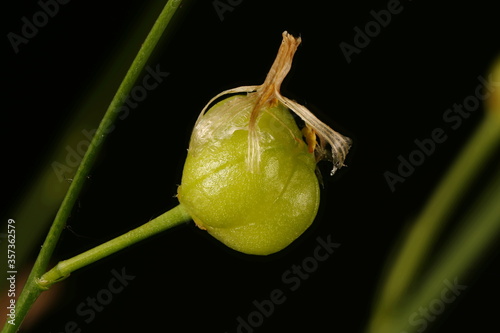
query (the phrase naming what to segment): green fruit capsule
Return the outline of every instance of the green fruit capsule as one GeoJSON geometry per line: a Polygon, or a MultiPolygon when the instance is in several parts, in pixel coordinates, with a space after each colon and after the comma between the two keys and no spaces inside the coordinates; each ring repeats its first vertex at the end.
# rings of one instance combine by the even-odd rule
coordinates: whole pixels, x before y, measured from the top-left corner
{"type": "Polygon", "coordinates": [[[289,71],[293,55],[300,41],[285,32],[283,42],[274,64],[263,85],[237,88],[218,94],[213,100],[226,94],[241,93],[222,100],[205,112],[206,108],[201,112],[192,134],[183,172],[181,184],[178,189],[178,198],[198,226],[232,249],[248,254],[267,255],[280,251],[300,236],[312,223],[316,215],[320,200],[318,180],[316,176],[316,162],[325,155],[324,138],[331,146],[335,169],[342,166],[350,144],[349,140],[322,123],[302,106],[280,95],[279,88],[283,79],[289,71]],[[296,112],[306,123],[305,135],[299,129],[290,111],[296,112]],[[316,134],[321,141],[316,143],[316,134]]]}
{"type": "MultiPolygon", "coordinates": [[[[263,134],[260,144],[260,166],[257,172],[250,172],[247,163],[248,131],[244,125],[249,123],[250,112],[244,112],[230,123],[221,124],[224,128],[219,130],[232,133],[223,137],[213,137],[189,152],[185,164],[182,182],[178,192],[179,200],[186,208],[197,225],[228,246],[244,253],[265,255],[281,250],[303,233],[313,221],[319,205],[319,190],[318,181],[315,175],[316,162],[313,154],[309,153],[307,146],[303,141],[301,133],[287,108],[280,105],[268,109],[260,115],[256,125],[259,133],[263,134]]],[[[214,118],[220,118],[227,110],[246,103],[250,96],[234,96],[219,102],[207,112],[203,120],[209,122],[214,118]]]]}

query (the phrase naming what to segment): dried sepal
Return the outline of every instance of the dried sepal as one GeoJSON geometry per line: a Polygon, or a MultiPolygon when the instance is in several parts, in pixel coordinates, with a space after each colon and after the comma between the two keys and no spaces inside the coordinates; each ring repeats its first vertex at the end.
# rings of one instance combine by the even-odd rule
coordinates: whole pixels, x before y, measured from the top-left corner
{"type": "Polygon", "coordinates": [[[253,105],[246,100],[234,100],[227,108],[226,112],[212,115],[207,115],[205,114],[208,108],[218,99],[223,96],[240,93],[248,93],[256,90],[258,86],[243,86],[224,91],[218,94],[211,99],[201,111],[194,126],[190,142],[189,149],[192,153],[196,153],[199,147],[203,145],[206,142],[226,137],[227,135],[231,135],[237,128],[231,120],[250,111],[253,105]]]}
{"type": "Polygon", "coordinates": [[[319,139],[313,150],[317,161],[324,159],[330,160],[333,164],[332,175],[343,165],[351,144],[351,140],[337,132],[321,121],[310,111],[302,105],[281,95],[280,90],[281,84],[291,68],[293,57],[301,41],[300,37],[296,38],[285,31],[282,35],[283,39],[276,58],[263,84],[258,86],[244,86],[231,89],[222,92],[210,100],[201,112],[196,123],[190,148],[196,150],[197,145],[202,141],[214,139],[232,133],[235,129],[225,128],[235,116],[250,113],[250,119],[247,125],[248,133],[247,164],[250,171],[255,173],[259,169],[261,153],[259,129],[256,125],[260,114],[268,108],[280,103],[299,116],[308,127],[312,129],[319,139]],[[215,119],[205,119],[205,113],[210,105],[216,100],[227,94],[246,93],[248,98],[235,102],[222,117],[215,119]],[[326,144],[330,145],[330,150],[326,149],[326,144]]]}
{"type": "Polygon", "coordinates": [[[344,162],[351,145],[351,140],[330,128],[330,127],[321,121],[311,112],[305,107],[294,101],[280,95],[278,95],[278,100],[301,118],[308,126],[312,128],[320,140],[315,149],[315,153],[318,161],[325,158],[333,162],[333,168],[330,175],[332,175],[340,168],[344,166],[344,162]],[[325,148],[325,144],[327,142],[331,149],[330,154],[325,148]]]}

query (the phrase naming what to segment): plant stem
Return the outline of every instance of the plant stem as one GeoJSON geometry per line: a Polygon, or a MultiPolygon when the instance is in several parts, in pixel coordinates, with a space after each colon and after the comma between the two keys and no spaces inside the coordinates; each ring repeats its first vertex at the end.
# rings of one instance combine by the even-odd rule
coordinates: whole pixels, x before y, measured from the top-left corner
{"type": "Polygon", "coordinates": [[[151,236],[176,226],[191,219],[190,215],[186,211],[181,204],[154,219],[120,236],[69,259],[60,262],[36,281],[40,288],[47,289],[53,284],[67,277],[74,271],[88,265],[127,247],[151,236]]]}
{"type": "Polygon", "coordinates": [[[463,281],[474,266],[481,262],[481,256],[491,248],[500,234],[500,168],[489,184],[487,188],[478,199],[470,211],[461,222],[459,227],[455,232],[440,256],[438,256],[429,274],[423,279],[417,291],[401,305],[395,316],[394,330],[389,332],[400,332],[405,331],[409,332],[421,330],[420,325],[409,326],[409,319],[419,308],[428,306],[435,299],[441,299],[442,290],[446,287],[443,282],[459,280],[457,284],[462,285],[463,281]]]}
{"type": "Polygon", "coordinates": [[[462,196],[500,142],[500,114],[495,112],[487,112],[478,129],[477,129],[439,185],[407,234],[402,247],[398,251],[397,255],[391,266],[390,271],[386,276],[370,325],[370,332],[377,332],[380,327],[384,326],[384,321],[390,316],[395,306],[401,299],[421,269],[422,265],[445,223],[450,215],[459,203],[462,196]]]}
{"type": "Polygon", "coordinates": [[[78,168],[71,184],[58,211],[26,283],[16,303],[16,316],[15,325],[11,325],[7,321],[1,333],[15,332],[20,326],[29,309],[41,292],[35,281],[46,271],[50,259],[68,218],[99,151],[102,144],[118,114],[119,109],[127,97],[169,22],[183,0],[170,0],[166,4],[145,40],[110,104],[78,168]]]}

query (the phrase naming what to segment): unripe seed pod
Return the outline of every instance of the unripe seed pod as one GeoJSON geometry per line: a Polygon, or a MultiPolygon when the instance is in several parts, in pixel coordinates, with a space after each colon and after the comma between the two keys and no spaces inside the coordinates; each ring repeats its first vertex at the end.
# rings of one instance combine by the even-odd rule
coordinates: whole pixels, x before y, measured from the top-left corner
{"type": "Polygon", "coordinates": [[[267,255],[281,250],[290,244],[310,226],[316,215],[319,204],[319,184],[315,173],[317,161],[327,155],[333,160],[334,166],[332,172],[341,167],[350,146],[350,140],[334,131],[320,121],[303,106],[282,96],[279,92],[280,85],[290,68],[292,59],[300,40],[284,32],[283,41],[275,61],[263,85],[231,89],[215,96],[202,111],[195,125],[191,138],[181,183],[178,189],[178,198],[198,226],[231,248],[247,254],[267,255]],[[299,115],[306,123],[304,134],[299,130],[290,110],[299,115]],[[224,99],[205,111],[213,101],[225,94],[244,93],[224,99]],[[327,142],[332,148],[331,156],[324,150],[327,142]]]}

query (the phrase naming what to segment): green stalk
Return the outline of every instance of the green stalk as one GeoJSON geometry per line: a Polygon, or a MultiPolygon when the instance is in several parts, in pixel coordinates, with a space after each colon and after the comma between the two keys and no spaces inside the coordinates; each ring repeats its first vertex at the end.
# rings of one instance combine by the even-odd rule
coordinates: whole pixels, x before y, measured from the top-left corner
{"type": "Polygon", "coordinates": [[[400,248],[382,287],[369,328],[369,332],[378,332],[380,328],[385,326],[385,322],[391,316],[394,309],[418,274],[422,269],[423,264],[436,240],[450,215],[460,202],[460,200],[465,192],[500,142],[500,114],[493,112],[488,112],[477,129],[439,185],[407,234],[402,247],[400,248]]]}
{"type": "MultiPolygon", "coordinates": [[[[53,137],[54,141],[45,158],[41,160],[29,185],[23,195],[10,210],[2,210],[0,228],[0,233],[7,233],[7,224],[2,223],[9,218],[16,220],[16,243],[23,245],[16,248],[16,267],[19,272],[29,261],[30,254],[39,249],[70,185],[69,181],[64,181],[53,166],[53,162],[60,162],[67,167],[68,150],[64,149],[68,146],[75,148],[85,140],[82,129],[94,130],[103,116],[103,112],[108,107],[110,99],[116,91],[144,39],[166,3],[149,0],[147,6],[141,14],[130,20],[130,29],[127,34],[116,41],[117,47],[103,63],[101,69],[95,71],[90,89],[78,95],[77,103],[71,112],[71,119],[68,119],[63,130],[53,137]]],[[[6,260],[0,260],[0,272],[8,271],[6,260]]],[[[0,280],[0,290],[6,289],[8,280],[0,280]]],[[[76,168],[70,167],[67,177],[73,178],[76,168]]]]}
{"type": "MultiPolygon", "coordinates": [[[[422,307],[427,308],[433,300],[441,300],[443,288],[447,288],[443,282],[447,280],[451,282],[457,280],[457,284],[462,285],[469,272],[481,261],[481,257],[493,246],[500,235],[500,168],[495,177],[475,203],[472,210],[465,217],[440,256],[437,257],[434,265],[417,290],[398,310],[395,316],[394,330],[385,331],[398,333],[406,330],[408,333],[422,329],[410,323],[408,318],[422,307]]],[[[451,296],[460,297],[460,294],[451,296]]]]}
{"type": "Polygon", "coordinates": [[[52,284],[62,280],[70,275],[74,271],[97,261],[116,252],[151,236],[176,226],[191,219],[190,215],[186,211],[181,204],[154,219],[120,236],[69,259],[60,262],[36,281],[40,288],[45,290],[49,288],[52,284]]]}
{"type": "Polygon", "coordinates": [[[41,293],[40,287],[36,284],[36,280],[46,271],[50,259],[68,218],[99,151],[102,143],[109,132],[118,114],[119,109],[132,89],[138,77],[168,24],[183,0],[170,0],[166,4],[145,40],[110,104],[94,136],[88,149],[81,162],[65,197],[58,211],[26,283],[16,303],[16,317],[14,326],[6,322],[1,333],[15,332],[19,328],[29,309],[41,293]]]}

